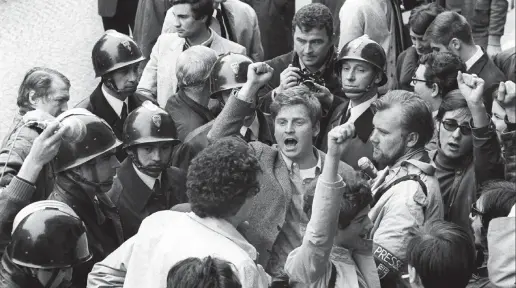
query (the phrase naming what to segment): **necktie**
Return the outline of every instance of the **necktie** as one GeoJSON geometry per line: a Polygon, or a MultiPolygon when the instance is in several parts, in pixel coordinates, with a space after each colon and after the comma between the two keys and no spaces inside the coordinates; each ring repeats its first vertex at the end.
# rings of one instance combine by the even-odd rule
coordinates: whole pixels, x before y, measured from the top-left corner
{"type": "Polygon", "coordinates": [[[251,142],[252,140],[252,136],[253,134],[251,129],[249,128],[248,127],[244,136],[245,141],[247,142],[251,142]]]}
{"type": "Polygon", "coordinates": [[[217,13],[216,18],[220,26],[221,37],[227,39],[228,39],[227,31],[226,28],[223,17],[221,9],[217,9],[217,13]]]}
{"type": "Polygon", "coordinates": [[[341,120],[341,123],[339,124],[343,124],[346,123],[349,119],[351,115],[351,108],[349,109],[347,109],[347,111],[345,115],[341,120]]]}
{"type": "Polygon", "coordinates": [[[122,122],[123,123],[124,123],[128,115],[127,106],[125,102],[124,101],[121,113],[120,118],[122,122]]]}
{"type": "Polygon", "coordinates": [[[154,194],[158,197],[162,196],[161,189],[160,180],[156,179],[155,184],[154,182],[153,190],[154,194]]]}

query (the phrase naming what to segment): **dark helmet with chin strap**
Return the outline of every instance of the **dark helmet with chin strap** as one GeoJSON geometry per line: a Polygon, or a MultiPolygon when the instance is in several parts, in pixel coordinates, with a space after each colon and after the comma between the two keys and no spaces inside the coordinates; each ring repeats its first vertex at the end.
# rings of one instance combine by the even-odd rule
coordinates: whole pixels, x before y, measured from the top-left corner
{"type": "Polygon", "coordinates": [[[12,234],[12,240],[6,251],[11,260],[17,265],[29,268],[42,269],[59,269],[71,267],[87,262],[92,258],[92,254],[89,250],[86,229],[83,223],[71,207],[62,202],[53,200],[45,200],[35,202],[23,208],[16,216],[13,223],[12,234]]]}
{"type": "MultiPolygon", "coordinates": [[[[123,149],[129,149],[140,144],[164,142],[168,142],[174,145],[181,142],[177,138],[176,128],[172,118],[166,111],[149,101],[145,101],[141,106],[130,113],[125,121],[123,129],[123,149]]],[[[133,153],[128,153],[128,154],[135,166],[141,170],[145,171],[149,167],[144,167],[133,153]]],[[[168,163],[156,169],[162,171],[168,167],[172,159],[168,159],[168,163]]]]}
{"type": "Polygon", "coordinates": [[[381,73],[382,77],[381,81],[377,86],[384,86],[387,82],[387,76],[384,70],[386,62],[386,54],[382,46],[370,39],[368,35],[366,34],[347,43],[340,51],[335,63],[335,67],[337,75],[341,74],[342,63],[346,60],[357,60],[365,62],[371,65],[381,73]]]}
{"type": "Polygon", "coordinates": [[[215,63],[210,74],[210,87],[211,93],[210,98],[217,98],[217,93],[223,91],[241,87],[247,82],[247,76],[248,66],[254,62],[245,55],[230,52],[218,57],[215,63]]]}
{"type": "Polygon", "coordinates": [[[141,61],[146,60],[136,42],[131,37],[113,30],[107,30],[104,34],[95,44],[92,51],[92,62],[96,77],[103,77],[105,84],[114,91],[120,93],[134,93],[135,87],[120,90],[109,76],[109,73],[121,68],[141,62],[141,61]]]}

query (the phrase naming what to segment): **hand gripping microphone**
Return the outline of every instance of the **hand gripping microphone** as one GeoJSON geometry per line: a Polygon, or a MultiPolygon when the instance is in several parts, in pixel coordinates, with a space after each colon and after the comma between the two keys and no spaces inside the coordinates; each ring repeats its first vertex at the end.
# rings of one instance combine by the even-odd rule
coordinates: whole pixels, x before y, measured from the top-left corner
{"type": "MultiPolygon", "coordinates": [[[[59,129],[63,129],[64,127],[68,128],[62,136],[63,140],[69,143],[75,143],[83,140],[87,133],[87,129],[84,123],[79,119],[75,117],[67,117],[62,119],[59,125],[59,129]]],[[[47,120],[43,121],[31,121],[26,124],[29,126],[38,128],[42,130],[46,129],[46,128],[51,122],[47,120]]]]}
{"type": "Polygon", "coordinates": [[[363,157],[358,160],[358,164],[360,171],[364,172],[370,179],[374,179],[377,177],[378,171],[377,169],[371,161],[371,160],[366,157],[363,157]]]}

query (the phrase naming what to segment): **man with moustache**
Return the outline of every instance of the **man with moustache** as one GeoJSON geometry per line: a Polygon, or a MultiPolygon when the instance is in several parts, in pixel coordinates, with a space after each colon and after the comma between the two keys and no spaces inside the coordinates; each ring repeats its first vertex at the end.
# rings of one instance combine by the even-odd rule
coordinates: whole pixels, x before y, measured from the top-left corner
{"type": "MultiPolygon", "coordinates": [[[[136,43],[128,36],[113,30],[108,30],[95,44],[92,51],[92,61],[96,77],[101,77],[101,81],[97,87],[88,98],[86,98],[76,105],[77,108],[84,108],[103,119],[110,125],[118,139],[122,139],[122,131],[125,120],[130,112],[140,106],[147,98],[140,95],[134,94],[138,83],[138,75],[137,70],[139,63],[145,59],[136,43]]],[[[121,148],[117,152],[117,157],[119,161],[123,161],[127,155],[121,148]]]]}
{"type": "MultiPolygon", "coordinates": [[[[366,34],[346,44],[340,52],[335,65],[340,77],[343,89],[349,101],[345,101],[336,107],[330,119],[325,135],[332,129],[345,123],[354,123],[356,135],[344,144],[344,153],[341,154],[341,160],[351,166],[355,169],[359,168],[357,163],[360,158],[365,157],[372,159],[373,151],[372,145],[369,138],[373,130],[372,121],[374,114],[371,108],[371,104],[378,99],[378,88],[387,82],[387,77],[384,71],[384,67],[386,62],[386,56],[382,47],[377,43],[371,40],[366,34]]],[[[327,137],[322,142],[321,150],[327,151],[327,137]]]]}
{"type": "MultiPolygon", "coordinates": [[[[303,208],[303,196],[314,194],[316,183],[324,164],[325,154],[314,147],[313,139],[320,133],[321,104],[312,91],[303,84],[277,92],[271,105],[271,114],[274,120],[274,134],[277,144],[269,146],[258,141],[251,141],[248,145],[254,152],[263,170],[259,178],[260,192],[253,200],[248,222],[250,229],[242,229],[243,233],[259,253],[258,261],[274,279],[284,280],[284,265],[288,255],[293,249],[300,246],[309,219],[303,208]]],[[[207,139],[212,141],[225,137],[239,134],[246,117],[255,113],[256,92],[269,81],[273,73],[272,68],[265,63],[252,63],[248,67],[247,81],[237,93],[229,97],[221,113],[215,120],[207,139]]],[[[356,182],[354,170],[347,164],[340,162],[337,171],[347,184],[356,182]]]]}
{"type": "Polygon", "coordinates": [[[406,264],[405,249],[409,230],[422,225],[426,222],[443,218],[443,205],[440,193],[439,184],[434,174],[435,170],[425,149],[426,143],[432,138],[433,130],[433,121],[431,113],[425,102],[413,93],[401,90],[393,90],[371,104],[376,112],[373,121],[374,129],[370,138],[373,148],[373,158],[383,170],[379,172],[373,182],[372,191],[374,196],[373,203],[369,216],[374,225],[370,235],[373,240],[373,252],[378,269],[378,273],[383,287],[395,287],[400,280],[401,273],[406,273],[406,264]]]}

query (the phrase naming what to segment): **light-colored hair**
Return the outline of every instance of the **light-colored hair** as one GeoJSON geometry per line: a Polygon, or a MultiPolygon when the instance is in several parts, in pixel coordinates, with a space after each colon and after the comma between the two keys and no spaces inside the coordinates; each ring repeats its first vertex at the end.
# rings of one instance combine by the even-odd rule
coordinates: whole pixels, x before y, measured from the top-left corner
{"type": "Polygon", "coordinates": [[[197,45],[189,48],[180,54],[177,60],[176,73],[179,88],[198,87],[204,86],[208,80],[212,68],[217,59],[217,55],[215,51],[207,47],[201,45],[197,45]]]}
{"type": "Polygon", "coordinates": [[[300,105],[304,105],[308,109],[310,116],[311,121],[313,125],[317,124],[320,120],[322,113],[321,105],[319,101],[314,92],[310,91],[310,89],[303,85],[298,85],[285,90],[285,91],[278,93],[277,94],[274,99],[270,106],[271,114],[274,120],[277,116],[282,107],[289,106],[300,105]]]}

